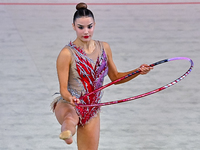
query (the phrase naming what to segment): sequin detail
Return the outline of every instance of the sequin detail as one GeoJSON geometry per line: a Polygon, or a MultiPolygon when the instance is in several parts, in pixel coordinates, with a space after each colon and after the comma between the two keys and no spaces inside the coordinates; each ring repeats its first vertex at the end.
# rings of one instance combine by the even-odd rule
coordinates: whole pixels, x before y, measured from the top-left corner
{"type": "MultiPolygon", "coordinates": [[[[84,93],[85,94],[89,93],[97,89],[103,85],[104,77],[108,74],[107,58],[104,50],[102,48],[102,52],[101,55],[97,58],[96,62],[95,62],[87,56],[85,52],[81,49],[76,47],[73,43],[70,42],[68,46],[69,46],[75,50],[77,51],[74,54],[76,65],[76,70],[79,76],[80,83],[79,81],[78,83],[82,84],[79,86],[83,87],[83,91],[81,93],[80,97],[82,97],[84,93]]],[[[79,125],[83,125],[89,121],[89,119],[99,112],[100,108],[101,107],[81,107],[77,106],[76,108],[78,114],[80,118],[79,125]]],[[[81,103],[84,104],[95,104],[100,102],[102,95],[102,93],[103,92],[99,91],[95,93],[81,99],[81,103]]],[[[74,92],[75,92],[75,90],[68,87],[69,91],[74,92]]]]}

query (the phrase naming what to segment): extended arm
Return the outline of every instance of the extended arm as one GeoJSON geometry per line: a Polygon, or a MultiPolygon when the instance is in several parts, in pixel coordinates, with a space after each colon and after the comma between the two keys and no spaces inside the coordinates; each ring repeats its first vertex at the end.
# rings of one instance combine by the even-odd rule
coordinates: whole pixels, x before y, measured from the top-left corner
{"type": "Polygon", "coordinates": [[[112,82],[113,81],[114,81],[126,75],[136,71],[139,70],[140,70],[140,73],[132,75],[131,77],[127,78],[116,83],[117,84],[123,83],[128,81],[136,77],[141,74],[145,74],[149,72],[149,71],[154,68],[152,67],[151,67],[146,64],[142,64],[140,67],[130,71],[126,72],[118,72],[116,67],[113,61],[112,54],[109,44],[104,42],[104,44],[103,42],[104,48],[106,52],[108,60],[108,75],[112,82]]]}

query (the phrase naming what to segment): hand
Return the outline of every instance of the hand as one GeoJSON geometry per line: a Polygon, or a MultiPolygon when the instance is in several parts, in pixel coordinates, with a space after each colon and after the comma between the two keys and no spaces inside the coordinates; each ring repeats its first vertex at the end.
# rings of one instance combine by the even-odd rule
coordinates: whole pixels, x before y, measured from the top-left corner
{"type": "Polygon", "coordinates": [[[70,96],[65,100],[68,101],[71,105],[75,106],[77,106],[75,105],[80,103],[80,100],[74,96],[70,96]]]}
{"type": "Polygon", "coordinates": [[[72,100],[71,103],[75,104],[79,104],[80,102],[80,100],[74,96],[72,96],[72,100]]]}
{"type": "Polygon", "coordinates": [[[153,70],[153,67],[150,67],[150,66],[146,64],[142,64],[139,69],[140,70],[140,74],[145,75],[143,74],[147,74],[152,68],[153,70]]]}

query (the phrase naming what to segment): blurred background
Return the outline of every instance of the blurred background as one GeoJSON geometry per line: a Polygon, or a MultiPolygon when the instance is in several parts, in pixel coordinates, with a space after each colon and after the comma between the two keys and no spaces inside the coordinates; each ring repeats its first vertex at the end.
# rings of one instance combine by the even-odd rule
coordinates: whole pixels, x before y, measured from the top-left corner
{"type": "MultiPolygon", "coordinates": [[[[86,0],[83,2],[88,3],[88,7],[95,15],[96,26],[93,39],[108,42],[112,50],[114,61],[119,71],[128,71],[138,67],[144,63],[150,64],[163,59],[174,57],[190,57],[194,62],[194,69],[183,81],[161,92],[138,100],[120,104],[102,107],[101,114],[101,135],[100,139],[99,150],[130,150],[134,149],[141,150],[198,150],[200,146],[200,104],[199,99],[200,95],[199,91],[200,57],[200,0],[194,0],[190,1],[184,0],[118,0],[114,1],[110,0],[86,0]]],[[[76,35],[72,28],[72,20],[75,10],[75,4],[81,2],[76,0],[0,0],[0,83],[1,87],[0,94],[0,150],[55,150],[57,149],[62,150],[66,149],[71,150],[77,149],[76,144],[76,138],[74,137],[75,142],[71,146],[67,145],[57,137],[60,133],[60,126],[50,108],[50,104],[53,100],[53,94],[59,91],[59,87],[56,70],[56,59],[61,49],[71,41],[75,40],[76,35]]],[[[104,90],[103,102],[121,99],[138,95],[162,86],[176,79],[186,72],[190,66],[189,62],[185,60],[180,60],[167,63],[157,66],[148,75],[140,76],[129,82],[122,85],[114,85],[104,90]]],[[[105,78],[105,84],[111,81],[107,78],[105,78]]]]}

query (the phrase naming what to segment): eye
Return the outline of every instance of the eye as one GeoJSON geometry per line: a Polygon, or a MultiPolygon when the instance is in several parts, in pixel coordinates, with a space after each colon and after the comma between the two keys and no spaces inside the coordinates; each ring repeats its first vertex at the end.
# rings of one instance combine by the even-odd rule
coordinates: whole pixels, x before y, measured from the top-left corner
{"type": "Polygon", "coordinates": [[[83,28],[83,26],[79,26],[78,28],[82,30],[83,28]]]}
{"type": "Polygon", "coordinates": [[[90,25],[89,24],[88,29],[90,29],[94,26],[90,25]]]}

